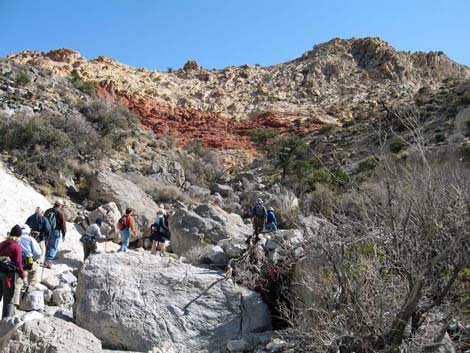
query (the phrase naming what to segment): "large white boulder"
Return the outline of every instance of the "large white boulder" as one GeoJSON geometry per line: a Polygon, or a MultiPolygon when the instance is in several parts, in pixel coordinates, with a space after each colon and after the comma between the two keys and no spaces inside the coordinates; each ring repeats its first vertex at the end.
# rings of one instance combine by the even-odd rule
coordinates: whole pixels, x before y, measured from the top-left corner
{"type": "Polygon", "coordinates": [[[6,169],[2,163],[0,163],[0,236],[6,236],[6,234],[15,224],[24,223],[29,216],[34,213],[37,206],[46,209],[50,207],[50,205],[46,198],[31,187],[16,177],[6,169]]]}
{"type": "Polygon", "coordinates": [[[135,217],[137,229],[139,235],[147,235],[150,231],[150,226],[155,220],[156,214],[159,209],[158,205],[141,189],[137,185],[126,179],[110,171],[104,171],[98,173],[92,183],[90,194],[91,200],[100,204],[104,203],[115,202],[122,215],[127,207],[135,208],[136,212],[135,217]]]}
{"type": "Polygon", "coordinates": [[[92,334],[70,322],[65,321],[54,317],[47,317],[26,321],[21,321],[15,324],[10,321],[4,320],[0,321],[0,352],[17,353],[42,353],[47,352],[70,353],[102,353],[101,342],[92,334]]]}
{"type": "Polygon", "coordinates": [[[95,334],[109,348],[145,351],[155,348],[167,352],[193,352],[202,349],[214,350],[231,338],[241,333],[266,331],[271,328],[270,314],[267,307],[256,293],[235,285],[213,270],[188,265],[168,257],[152,256],[146,252],[142,253],[131,252],[127,254],[120,253],[96,254],[86,261],[80,272],[76,293],[75,320],[78,325],[95,334]]]}
{"type": "Polygon", "coordinates": [[[208,204],[202,204],[192,211],[181,209],[177,210],[169,219],[169,225],[172,236],[171,241],[172,250],[177,254],[181,255],[192,249],[210,244],[215,245],[223,239],[230,239],[243,242],[253,231],[245,224],[240,216],[235,214],[230,214],[215,206],[208,204]]]}

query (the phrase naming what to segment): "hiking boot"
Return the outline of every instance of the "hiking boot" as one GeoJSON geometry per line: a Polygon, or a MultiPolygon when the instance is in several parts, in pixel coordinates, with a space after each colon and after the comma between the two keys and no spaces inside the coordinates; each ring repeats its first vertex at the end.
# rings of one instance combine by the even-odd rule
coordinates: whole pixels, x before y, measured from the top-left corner
{"type": "Polygon", "coordinates": [[[47,261],[44,263],[44,267],[49,268],[47,269],[52,269],[52,263],[51,261],[47,261]]]}

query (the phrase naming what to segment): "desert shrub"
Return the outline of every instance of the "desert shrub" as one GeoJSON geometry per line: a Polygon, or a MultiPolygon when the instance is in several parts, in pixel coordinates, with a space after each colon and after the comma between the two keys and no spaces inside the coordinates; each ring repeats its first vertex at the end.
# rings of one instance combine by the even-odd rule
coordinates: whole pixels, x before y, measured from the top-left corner
{"type": "Polygon", "coordinates": [[[308,144],[303,138],[297,136],[290,135],[277,138],[268,151],[268,156],[274,160],[274,164],[282,169],[283,175],[287,175],[291,172],[293,164],[302,161],[312,161],[311,155],[308,144]]]}
{"type": "Polygon", "coordinates": [[[459,146],[458,151],[463,159],[463,160],[467,162],[470,161],[470,143],[464,143],[459,146]]]}
{"type": "Polygon", "coordinates": [[[182,191],[176,186],[162,183],[152,189],[148,192],[152,198],[157,204],[164,203],[172,203],[175,201],[179,201],[187,204],[191,202],[191,199],[182,191]]]}
{"type": "Polygon", "coordinates": [[[306,194],[302,195],[301,202],[300,200],[302,213],[307,214],[317,214],[321,215],[330,216],[332,212],[334,203],[334,194],[332,190],[328,187],[322,184],[314,184],[314,190],[306,194]]]}
{"type": "Polygon", "coordinates": [[[357,169],[356,168],[356,173],[360,173],[369,172],[375,169],[378,163],[378,161],[376,157],[372,156],[369,157],[359,163],[357,169]]]}
{"type": "Polygon", "coordinates": [[[469,105],[470,103],[470,90],[468,91],[466,91],[460,98],[460,104],[469,105]]]}
{"type": "Polygon", "coordinates": [[[30,81],[31,81],[29,76],[25,71],[21,71],[17,73],[16,74],[14,78],[15,83],[20,86],[24,86],[30,83],[30,81]]]}
{"type": "Polygon", "coordinates": [[[279,131],[277,129],[267,128],[265,129],[260,128],[256,129],[248,130],[247,133],[253,143],[260,145],[265,145],[266,143],[279,135],[279,131]]]}
{"type": "Polygon", "coordinates": [[[96,91],[95,86],[92,82],[85,82],[81,77],[77,70],[72,70],[71,75],[71,82],[74,87],[79,90],[91,96],[95,96],[96,95],[96,91]]]}
{"type": "Polygon", "coordinates": [[[332,124],[325,124],[320,128],[318,132],[321,134],[328,135],[330,135],[334,133],[337,127],[336,125],[332,124]]]}
{"type": "MultiPolygon", "coordinates": [[[[325,222],[318,229],[306,224],[307,244],[305,257],[298,266],[294,302],[297,306],[294,324],[301,334],[310,338],[314,347],[326,342],[333,345],[323,350],[342,351],[350,344],[354,343],[353,351],[366,353],[395,352],[405,341],[417,344],[424,341],[419,329],[433,318],[432,311],[438,308],[444,312],[456,312],[463,301],[452,293],[453,289],[460,286],[465,292],[466,270],[469,266],[468,251],[469,228],[468,209],[470,190],[468,170],[452,162],[445,163],[428,161],[424,157],[421,161],[405,166],[389,161],[384,166],[385,177],[378,181],[375,186],[354,190],[354,212],[346,211],[344,202],[335,203],[333,211],[325,222]],[[410,338],[405,338],[405,331],[410,324],[410,338]]],[[[441,328],[444,333],[448,323],[444,321],[441,328]]],[[[430,342],[438,337],[428,337],[430,342]]]]}
{"type": "Polygon", "coordinates": [[[184,168],[186,179],[189,183],[202,186],[208,186],[219,179],[223,175],[225,170],[223,157],[215,151],[205,148],[200,140],[194,140],[187,144],[183,152],[178,156],[178,160],[184,168]]]}
{"type": "Polygon", "coordinates": [[[401,138],[400,137],[396,137],[392,139],[389,144],[389,149],[391,153],[397,154],[406,146],[406,142],[401,138]]]}
{"type": "Polygon", "coordinates": [[[117,105],[109,105],[102,101],[97,100],[81,107],[80,111],[90,123],[91,122],[100,135],[110,139],[114,147],[122,145],[126,138],[130,136],[134,126],[137,124],[137,117],[125,107],[117,105]]]}

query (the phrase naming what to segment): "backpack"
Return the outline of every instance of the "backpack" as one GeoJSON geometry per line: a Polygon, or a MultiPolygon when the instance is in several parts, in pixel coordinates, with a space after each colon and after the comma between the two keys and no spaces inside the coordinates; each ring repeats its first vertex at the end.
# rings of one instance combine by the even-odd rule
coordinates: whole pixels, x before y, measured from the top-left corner
{"type": "Polygon", "coordinates": [[[57,213],[54,209],[50,209],[46,214],[45,216],[49,222],[51,227],[51,230],[55,230],[58,229],[57,226],[57,213]]]}
{"type": "Polygon", "coordinates": [[[258,203],[258,204],[255,205],[254,210],[254,215],[257,217],[265,217],[266,213],[264,206],[258,203]]]}
{"type": "Polygon", "coordinates": [[[0,272],[3,273],[10,275],[14,274],[17,270],[18,269],[16,265],[11,261],[9,257],[5,256],[0,256],[0,272]]]}
{"type": "Polygon", "coordinates": [[[119,220],[117,226],[119,230],[123,230],[129,226],[129,222],[128,217],[127,215],[123,215],[119,220]]]}

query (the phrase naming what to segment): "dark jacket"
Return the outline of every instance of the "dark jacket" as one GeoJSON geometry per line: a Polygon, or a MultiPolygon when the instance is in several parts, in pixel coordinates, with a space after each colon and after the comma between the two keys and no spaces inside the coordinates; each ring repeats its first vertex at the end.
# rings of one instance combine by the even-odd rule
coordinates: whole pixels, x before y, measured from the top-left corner
{"type": "Polygon", "coordinates": [[[165,223],[165,219],[163,217],[158,219],[158,223],[156,223],[152,224],[151,229],[151,234],[150,239],[153,240],[161,242],[165,242],[166,238],[167,238],[168,228],[165,223]]]}
{"type": "Polygon", "coordinates": [[[29,217],[28,218],[25,223],[30,227],[32,231],[36,231],[42,234],[47,238],[50,236],[51,232],[51,227],[49,222],[47,218],[40,214],[35,213],[29,217]]]}
{"type": "Polygon", "coordinates": [[[18,273],[21,278],[25,278],[25,273],[23,269],[22,252],[21,246],[15,240],[8,239],[0,243],[0,256],[8,256],[13,263],[15,264],[18,269],[18,273]]]}
{"type": "MultiPolygon", "coordinates": [[[[67,230],[66,227],[66,220],[63,211],[57,208],[51,208],[47,210],[46,210],[45,214],[46,218],[49,212],[56,212],[56,224],[57,222],[56,229],[62,230],[61,231],[63,236],[64,235],[65,235],[67,230]]],[[[55,229],[51,229],[52,231],[55,229]]]]}
{"type": "Polygon", "coordinates": [[[266,210],[262,203],[258,203],[253,207],[252,212],[252,218],[266,218],[266,210]]]}

